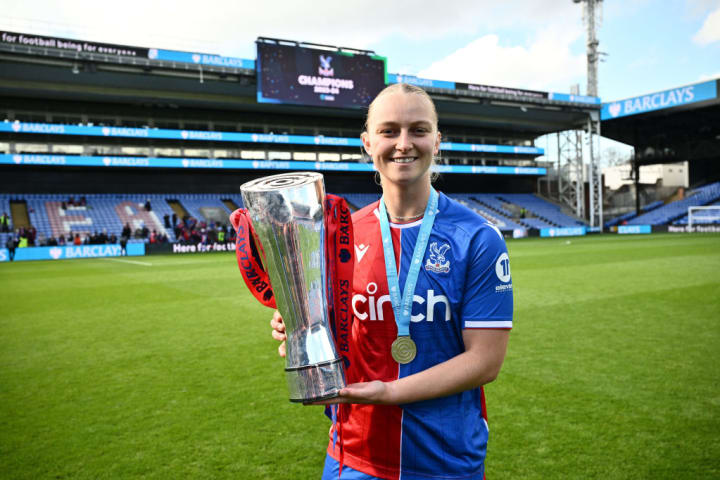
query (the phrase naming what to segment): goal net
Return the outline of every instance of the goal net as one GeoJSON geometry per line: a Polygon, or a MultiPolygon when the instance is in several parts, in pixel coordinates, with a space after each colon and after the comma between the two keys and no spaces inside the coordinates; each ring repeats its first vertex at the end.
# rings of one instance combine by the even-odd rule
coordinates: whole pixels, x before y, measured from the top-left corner
{"type": "Polygon", "coordinates": [[[703,224],[720,223],[720,205],[714,205],[712,206],[697,206],[688,208],[688,226],[691,227],[695,224],[703,224]]]}

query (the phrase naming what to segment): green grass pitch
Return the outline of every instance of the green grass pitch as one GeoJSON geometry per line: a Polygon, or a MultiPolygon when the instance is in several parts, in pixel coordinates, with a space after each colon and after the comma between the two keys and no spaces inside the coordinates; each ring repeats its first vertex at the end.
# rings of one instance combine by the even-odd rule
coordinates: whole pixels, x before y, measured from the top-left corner
{"type": "MultiPolygon", "coordinates": [[[[232,254],[134,257],[131,263],[115,259],[0,264],[0,479],[65,478],[304,479],[319,478],[329,423],[319,408],[288,403],[283,370],[268,324],[271,311],[258,305],[245,290],[232,254]]],[[[486,388],[490,428],[487,474],[489,479],[601,479],[720,478],[720,235],[604,236],[563,239],[526,239],[509,242],[515,297],[515,323],[505,364],[497,381],[486,388]]]]}

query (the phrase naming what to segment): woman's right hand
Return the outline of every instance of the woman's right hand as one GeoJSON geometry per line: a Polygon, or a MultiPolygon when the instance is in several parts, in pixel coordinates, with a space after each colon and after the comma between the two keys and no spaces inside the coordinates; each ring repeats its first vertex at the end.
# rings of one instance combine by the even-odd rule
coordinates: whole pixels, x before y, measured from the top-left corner
{"type": "Polygon", "coordinates": [[[286,346],[285,339],[286,341],[285,326],[282,317],[278,311],[276,310],[273,315],[270,324],[272,328],[272,336],[274,339],[282,342],[278,348],[278,354],[282,357],[286,357],[286,346]]]}

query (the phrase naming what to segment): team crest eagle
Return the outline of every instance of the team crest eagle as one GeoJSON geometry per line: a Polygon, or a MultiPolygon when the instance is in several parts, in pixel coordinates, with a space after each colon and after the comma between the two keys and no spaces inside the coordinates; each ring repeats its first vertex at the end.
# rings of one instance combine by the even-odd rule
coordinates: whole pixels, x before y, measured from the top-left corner
{"type": "Polygon", "coordinates": [[[319,75],[324,76],[334,76],[334,70],[331,65],[331,61],[333,60],[333,57],[329,55],[325,56],[326,55],[319,55],[320,65],[318,71],[319,75]]]}
{"type": "Polygon", "coordinates": [[[438,273],[448,273],[450,270],[450,261],[446,259],[445,255],[450,248],[449,244],[445,243],[438,247],[437,242],[432,242],[429,247],[430,253],[425,265],[426,270],[438,273]]]}

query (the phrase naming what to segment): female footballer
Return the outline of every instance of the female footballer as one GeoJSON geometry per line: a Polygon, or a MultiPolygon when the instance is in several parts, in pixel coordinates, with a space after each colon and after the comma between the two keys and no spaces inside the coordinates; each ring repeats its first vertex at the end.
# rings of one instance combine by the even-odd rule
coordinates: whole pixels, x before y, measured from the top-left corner
{"type": "MultiPolygon", "coordinates": [[[[483,386],[498,377],[505,355],[512,323],[513,303],[508,254],[501,233],[476,213],[435,190],[431,184],[431,167],[440,149],[441,137],[435,105],[425,90],[406,84],[395,84],[383,89],[370,105],[362,142],[380,178],[383,194],[381,200],[353,214],[356,254],[352,302],[354,318],[351,339],[350,366],[346,369],[347,385],[331,403],[342,403],[341,414],[331,429],[323,479],[337,479],[342,459],[342,479],[483,479],[488,435],[483,386]],[[341,433],[341,441],[332,441],[336,430],[341,433]]],[[[283,318],[276,312],[271,322],[273,339],[285,341],[283,318]]],[[[285,354],[284,343],[279,346],[280,356],[285,354]]]]}

